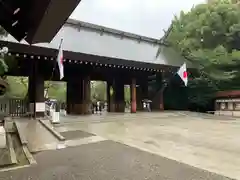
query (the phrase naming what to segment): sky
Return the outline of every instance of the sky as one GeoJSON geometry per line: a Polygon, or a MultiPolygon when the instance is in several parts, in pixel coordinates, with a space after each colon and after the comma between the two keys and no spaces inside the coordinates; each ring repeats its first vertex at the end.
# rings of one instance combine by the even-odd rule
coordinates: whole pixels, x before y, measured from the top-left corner
{"type": "Polygon", "coordinates": [[[204,2],[204,0],[82,0],[70,17],[74,19],[83,21],[116,29],[140,35],[159,39],[164,35],[163,30],[167,30],[170,24],[173,17],[178,14],[181,10],[185,11],[189,11],[193,5],[195,5],[204,2]]]}

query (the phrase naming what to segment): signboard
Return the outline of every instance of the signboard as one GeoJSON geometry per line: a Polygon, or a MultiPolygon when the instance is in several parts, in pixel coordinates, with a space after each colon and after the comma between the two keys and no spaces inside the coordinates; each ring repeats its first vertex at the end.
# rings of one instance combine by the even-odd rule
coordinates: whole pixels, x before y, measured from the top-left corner
{"type": "Polygon", "coordinates": [[[37,105],[36,106],[35,109],[36,107],[36,112],[44,112],[45,110],[45,103],[43,102],[44,103],[40,102],[42,103],[39,102],[35,104],[37,105]]]}

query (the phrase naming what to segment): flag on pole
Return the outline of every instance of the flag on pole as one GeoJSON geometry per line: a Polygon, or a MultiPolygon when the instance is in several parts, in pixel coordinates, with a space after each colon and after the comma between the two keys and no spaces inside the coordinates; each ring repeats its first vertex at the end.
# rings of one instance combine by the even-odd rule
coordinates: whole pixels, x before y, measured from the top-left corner
{"type": "Polygon", "coordinates": [[[186,65],[186,63],[184,63],[180,68],[177,73],[180,77],[184,83],[185,85],[186,86],[187,86],[188,80],[188,75],[186,65]]]}
{"type": "Polygon", "coordinates": [[[63,58],[63,53],[62,44],[62,40],[61,40],[58,54],[57,59],[58,66],[59,68],[60,76],[60,80],[64,77],[64,73],[63,58]]]}

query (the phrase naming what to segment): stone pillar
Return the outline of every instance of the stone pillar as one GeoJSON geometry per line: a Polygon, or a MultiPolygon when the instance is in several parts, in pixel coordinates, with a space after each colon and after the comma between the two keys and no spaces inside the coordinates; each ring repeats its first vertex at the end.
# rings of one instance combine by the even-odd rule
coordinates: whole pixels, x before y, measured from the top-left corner
{"type": "Polygon", "coordinates": [[[84,101],[83,102],[84,114],[91,114],[91,108],[90,110],[91,102],[91,87],[90,80],[90,76],[86,76],[83,81],[83,97],[84,101]]]}
{"type": "Polygon", "coordinates": [[[124,83],[119,79],[115,81],[115,85],[114,89],[115,93],[115,112],[125,112],[125,107],[124,92],[124,83]]]}
{"type": "Polygon", "coordinates": [[[112,81],[108,81],[107,84],[107,100],[108,108],[108,112],[115,112],[115,103],[114,101],[115,97],[114,99],[115,95],[114,86],[114,82],[112,81]]]}
{"type": "Polygon", "coordinates": [[[131,113],[136,113],[136,80],[137,79],[133,78],[131,84],[131,113]]]}
{"type": "Polygon", "coordinates": [[[29,108],[30,112],[32,112],[35,118],[38,117],[44,117],[45,113],[45,108],[44,89],[44,78],[40,71],[40,67],[38,67],[38,63],[37,61],[33,61],[31,67],[31,73],[29,77],[28,94],[29,108]]]}

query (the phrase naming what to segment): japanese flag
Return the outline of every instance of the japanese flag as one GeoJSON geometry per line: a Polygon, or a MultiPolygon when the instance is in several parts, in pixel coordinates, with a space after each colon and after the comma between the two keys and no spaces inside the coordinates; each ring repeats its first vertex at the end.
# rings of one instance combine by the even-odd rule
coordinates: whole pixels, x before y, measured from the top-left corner
{"type": "Polygon", "coordinates": [[[63,59],[63,55],[62,42],[61,43],[59,49],[58,55],[57,58],[57,62],[59,67],[60,77],[60,81],[64,76],[64,72],[63,59]]]}
{"type": "Polygon", "coordinates": [[[184,63],[180,68],[177,73],[180,77],[184,83],[185,85],[186,86],[187,86],[188,80],[188,75],[186,65],[186,63],[184,63]]]}

